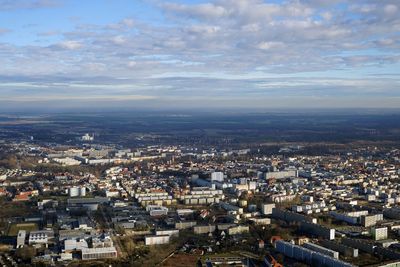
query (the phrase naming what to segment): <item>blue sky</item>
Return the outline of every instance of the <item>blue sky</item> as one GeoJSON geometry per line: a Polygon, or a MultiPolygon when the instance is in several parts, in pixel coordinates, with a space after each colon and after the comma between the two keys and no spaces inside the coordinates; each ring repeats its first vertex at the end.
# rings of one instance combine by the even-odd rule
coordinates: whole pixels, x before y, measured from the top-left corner
{"type": "Polygon", "coordinates": [[[156,108],[168,107],[205,109],[214,108],[376,108],[400,108],[400,3],[396,0],[375,1],[371,0],[289,0],[285,1],[251,0],[97,0],[0,0],[0,105],[4,108],[53,107],[77,108],[82,107],[127,108],[131,107],[156,108]]]}

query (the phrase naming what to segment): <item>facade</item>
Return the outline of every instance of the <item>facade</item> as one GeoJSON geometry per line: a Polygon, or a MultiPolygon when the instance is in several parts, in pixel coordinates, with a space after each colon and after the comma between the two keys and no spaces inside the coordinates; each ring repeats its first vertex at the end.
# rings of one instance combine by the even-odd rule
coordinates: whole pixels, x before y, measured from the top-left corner
{"type": "Polygon", "coordinates": [[[68,189],[68,193],[70,197],[82,197],[86,196],[86,187],[80,186],[82,187],[72,187],[68,189]]]}
{"type": "Polygon", "coordinates": [[[376,225],[376,224],[379,219],[380,218],[376,215],[363,215],[365,216],[361,216],[360,220],[360,224],[364,227],[368,227],[376,225]]]}
{"type": "Polygon", "coordinates": [[[224,181],[224,173],[222,172],[215,172],[211,173],[211,181],[215,181],[222,182],[224,181]]]}
{"type": "Polygon", "coordinates": [[[93,260],[97,259],[116,258],[117,256],[117,252],[115,247],[101,247],[97,248],[86,248],[82,249],[82,260],[93,260]]]}
{"type": "Polygon", "coordinates": [[[310,243],[306,243],[302,245],[304,246],[304,247],[309,249],[326,255],[334,258],[337,259],[339,258],[339,253],[336,251],[320,246],[316,244],[310,243]]]}
{"type": "Polygon", "coordinates": [[[36,244],[48,244],[48,238],[49,240],[48,233],[41,231],[33,231],[31,232],[30,232],[28,241],[29,245],[36,244]]]}
{"type": "Polygon", "coordinates": [[[150,205],[146,207],[146,211],[148,211],[150,215],[150,216],[155,217],[164,216],[168,214],[168,208],[166,207],[155,205],[150,205]]]}
{"type": "Polygon", "coordinates": [[[317,223],[317,219],[309,216],[304,215],[289,211],[277,208],[273,208],[272,213],[272,217],[278,219],[283,220],[290,223],[291,222],[299,222],[306,221],[315,224],[317,223]]]}
{"type": "Polygon", "coordinates": [[[306,264],[316,266],[340,267],[350,267],[354,266],[349,263],[328,256],[318,252],[316,252],[306,248],[286,242],[282,240],[278,240],[275,244],[276,246],[276,250],[284,255],[306,263],[306,264]]]}
{"type": "Polygon", "coordinates": [[[334,240],[335,238],[335,229],[325,227],[321,225],[307,222],[304,221],[300,223],[300,229],[305,232],[306,232],[311,235],[317,236],[331,240],[334,240]]]}
{"type": "Polygon", "coordinates": [[[297,170],[286,170],[288,171],[283,171],[267,172],[265,175],[265,179],[282,179],[294,177],[298,177],[298,173],[297,170]]]}
{"type": "Polygon", "coordinates": [[[25,245],[26,235],[26,231],[24,230],[19,230],[17,237],[17,243],[16,247],[19,248],[23,247],[25,245]]]}
{"type": "Polygon", "coordinates": [[[276,206],[275,203],[270,203],[268,204],[262,204],[261,207],[261,213],[264,215],[271,215],[272,213],[272,211],[275,207],[276,206]]]}
{"type": "Polygon", "coordinates": [[[193,227],[197,225],[197,222],[195,221],[181,221],[183,222],[179,222],[175,223],[175,228],[178,229],[188,229],[193,227]]]}
{"type": "Polygon", "coordinates": [[[387,227],[381,227],[379,228],[372,228],[371,231],[372,236],[374,239],[375,240],[382,240],[387,239],[388,235],[388,231],[387,227]]]}
{"type": "Polygon", "coordinates": [[[352,238],[343,238],[342,241],[343,244],[350,247],[358,249],[360,251],[362,251],[370,254],[374,254],[375,252],[376,245],[370,242],[366,242],[365,240],[356,239],[352,238]]]}
{"type": "Polygon", "coordinates": [[[193,230],[195,234],[206,234],[214,232],[216,230],[216,226],[214,225],[208,225],[204,226],[195,226],[194,225],[193,230]]]}
{"type": "Polygon", "coordinates": [[[145,239],[145,245],[153,245],[168,244],[170,241],[170,235],[153,235],[149,236],[146,236],[145,239]]]}
{"type": "Polygon", "coordinates": [[[179,234],[179,230],[175,229],[171,230],[156,230],[155,233],[157,236],[169,235],[170,236],[178,236],[179,234]]]}
{"type": "Polygon", "coordinates": [[[221,202],[219,203],[221,207],[225,210],[229,212],[235,212],[237,214],[243,214],[243,208],[241,208],[237,206],[224,202],[221,202]]]}
{"type": "Polygon", "coordinates": [[[230,227],[228,230],[228,234],[230,235],[234,235],[241,234],[249,232],[249,226],[244,226],[240,225],[238,226],[230,227]]]}
{"type": "Polygon", "coordinates": [[[78,250],[87,249],[88,247],[87,241],[84,239],[83,238],[81,239],[77,238],[79,239],[68,239],[64,241],[64,251],[67,252],[78,250]]]}
{"type": "Polygon", "coordinates": [[[256,225],[267,225],[271,224],[271,219],[269,218],[251,218],[248,220],[252,222],[256,225]]]}
{"type": "Polygon", "coordinates": [[[86,209],[92,211],[98,210],[97,209],[99,204],[107,203],[110,201],[109,198],[101,197],[97,197],[93,198],[71,198],[67,200],[67,203],[68,209],[86,209]]]}
{"type": "Polygon", "coordinates": [[[357,248],[353,248],[337,242],[333,241],[325,240],[320,241],[320,242],[323,246],[332,250],[337,251],[342,255],[346,257],[358,257],[358,250],[357,248]]]}

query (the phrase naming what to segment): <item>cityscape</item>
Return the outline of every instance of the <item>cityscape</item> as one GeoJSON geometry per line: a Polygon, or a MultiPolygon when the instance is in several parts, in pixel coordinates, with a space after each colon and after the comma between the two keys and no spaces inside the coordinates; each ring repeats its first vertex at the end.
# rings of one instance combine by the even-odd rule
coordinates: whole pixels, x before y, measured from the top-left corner
{"type": "Polygon", "coordinates": [[[202,115],[201,135],[194,131],[201,119],[195,115],[178,116],[174,114],[147,115],[143,117],[112,115],[97,125],[92,117],[101,117],[101,113],[85,117],[79,114],[61,115],[66,121],[60,124],[70,130],[60,140],[55,139],[56,133],[65,131],[59,124],[60,115],[41,117],[8,116],[3,118],[0,128],[2,133],[0,170],[1,220],[1,264],[8,266],[197,266],[395,266],[400,262],[399,230],[400,226],[400,156],[398,131],[400,120],[394,121],[385,129],[385,121],[398,118],[397,112],[379,116],[379,122],[372,127],[371,115],[302,115],[303,120],[317,122],[314,135],[301,131],[295,123],[285,129],[278,127],[296,118],[299,114],[260,114],[246,115],[246,120],[237,115],[223,115],[224,121],[212,115],[202,115]],[[168,120],[171,115],[174,120],[161,125],[150,130],[137,127],[127,137],[122,130],[116,140],[114,135],[114,121],[125,121],[126,128],[142,123],[168,120]],[[269,118],[269,128],[275,134],[264,134],[262,118],[269,118]],[[324,126],[325,116],[333,116],[338,123],[331,123],[328,131],[324,126]],[[194,134],[170,132],[183,126],[194,134]],[[351,129],[348,135],[343,135],[356,120],[360,130],[351,129]],[[276,135],[293,140],[307,139],[309,141],[294,141],[276,140],[276,135]],[[332,134],[325,142],[318,136],[325,135],[332,134]],[[229,132],[226,127],[233,123],[235,127],[229,132]],[[73,127],[78,116],[81,122],[73,127]],[[83,125],[90,125],[91,133],[83,125]],[[298,129],[294,135],[291,127],[298,129]],[[193,125],[187,123],[190,116],[193,125]],[[130,142],[131,134],[136,142],[130,142]]]}
{"type": "Polygon", "coordinates": [[[303,267],[400,267],[400,2],[395,0],[137,0],[0,0],[0,267],[64,266],[69,267],[303,267]]]}

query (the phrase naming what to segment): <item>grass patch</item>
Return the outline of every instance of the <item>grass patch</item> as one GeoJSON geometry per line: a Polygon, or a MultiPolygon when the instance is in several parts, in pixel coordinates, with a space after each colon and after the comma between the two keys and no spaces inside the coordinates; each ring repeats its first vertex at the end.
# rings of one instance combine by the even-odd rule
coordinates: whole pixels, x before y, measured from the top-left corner
{"type": "Polygon", "coordinates": [[[27,232],[36,231],[39,229],[37,224],[35,223],[19,223],[17,224],[11,224],[9,227],[7,234],[9,236],[17,236],[19,230],[26,230],[27,232]]]}

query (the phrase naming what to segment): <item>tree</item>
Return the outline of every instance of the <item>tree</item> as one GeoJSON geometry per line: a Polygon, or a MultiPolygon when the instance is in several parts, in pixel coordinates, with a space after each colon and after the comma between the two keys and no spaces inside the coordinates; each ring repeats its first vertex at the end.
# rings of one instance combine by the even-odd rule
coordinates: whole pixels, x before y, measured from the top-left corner
{"type": "Polygon", "coordinates": [[[36,249],[33,247],[27,246],[23,246],[25,247],[19,248],[16,251],[16,255],[17,257],[22,259],[22,260],[26,261],[30,260],[36,256],[36,249]]]}

